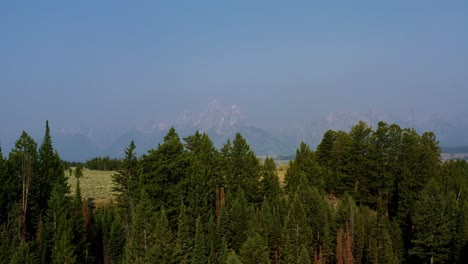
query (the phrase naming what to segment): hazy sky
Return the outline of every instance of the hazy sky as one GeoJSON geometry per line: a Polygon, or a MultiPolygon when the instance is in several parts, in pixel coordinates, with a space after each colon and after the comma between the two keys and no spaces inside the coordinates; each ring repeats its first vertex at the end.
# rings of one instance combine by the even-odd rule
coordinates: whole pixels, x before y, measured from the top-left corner
{"type": "Polygon", "coordinates": [[[44,119],[49,119],[55,129],[74,125],[103,129],[133,127],[152,120],[172,120],[184,112],[201,111],[213,98],[228,104],[236,104],[255,122],[268,126],[298,122],[333,111],[398,111],[402,109],[436,112],[467,112],[468,92],[468,1],[200,1],[101,1],[1,1],[0,7],[0,139],[17,138],[21,130],[43,132],[44,119]]]}

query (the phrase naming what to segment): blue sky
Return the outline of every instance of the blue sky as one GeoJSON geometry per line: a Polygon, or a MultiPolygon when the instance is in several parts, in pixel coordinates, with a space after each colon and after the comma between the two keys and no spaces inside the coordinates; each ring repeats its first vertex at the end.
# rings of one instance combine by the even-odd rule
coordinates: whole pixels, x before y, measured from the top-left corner
{"type": "Polygon", "coordinates": [[[199,111],[214,98],[228,104],[237,104],[255,122],[267,127],[293,124],[333,111],[367,111],[371,109],[390,112],[410,109],[421,112],[465,113],[468,96],[468,5],[466,1],[1,1],[0,7],[0,140],[16,139],[22,129],[41,134],[47,118],[56,129],[80,125],[97,129],[123,129],[140,125],[149,120],[170,120],[178,117],[184,112],[199,111]]]}

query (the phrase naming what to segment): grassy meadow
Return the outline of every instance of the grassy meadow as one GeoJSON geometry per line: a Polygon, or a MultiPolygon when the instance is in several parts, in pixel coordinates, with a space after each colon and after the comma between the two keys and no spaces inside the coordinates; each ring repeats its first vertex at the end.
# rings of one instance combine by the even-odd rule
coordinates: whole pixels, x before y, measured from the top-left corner
{"type": "MultiPolygon", "coordinates": [[[[112,190],[114,185],[112,178],[112,175],[116,173],[115,171],[105,171],[91,170],[84,168],[83,171],[83,175],[80,179],[80,186],[82,197],[85,199],[89,198],[93,198],[96,205],[106,204],[114,200],[115,202],[115,195],[112,190]]],[[[68,182],[70,185],[71,193],[75,195],[77,180],[74,175],[70,176],[69,171],[65,171],[65,174],[68,178],[68,182]]]]}

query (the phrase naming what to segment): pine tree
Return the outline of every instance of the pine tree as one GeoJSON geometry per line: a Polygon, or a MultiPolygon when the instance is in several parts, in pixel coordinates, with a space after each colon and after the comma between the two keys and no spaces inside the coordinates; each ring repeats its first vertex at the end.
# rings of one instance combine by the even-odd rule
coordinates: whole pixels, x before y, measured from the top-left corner
{"type": "Polygon", "coordinates": [[[168,219],[165,212],[164,207],[159,213],[158,221],[157,219],[156,223],[155,228],[153,235],[155,240],[153,245],[150,249],[150,253],[149,257],[146,262],[150,261],[154,263],[171,263],[173,254],[174,237],[171,230],[168,219]]]}
{"type": "Polygon", "coordinates": [[[36,184],[34,184],[37,180],[36,171],[37,173],[37,144],[24,130],[22,134],[15,144],[15,148],[10,152],[9,159],[9,173],[10,177],[7,181],[7,192],[9,196],[10,207],[13,202],[19,202],[19,222],[20,224],[19,237],[24,240],[28,239],[29,232],[33,232],[32,225],[32,220],[30,216],[37,216],[38,208],[37,204],[33,203],[30,198],[38,196],[36,184]],[[31,188],[33,185],[33,191],[31,195],[31,188]]]}
{"type": "Polygon", "coordinates": [[[214,194],[216,188],[211,186],[209,182],[211,178],[210,177],[211,172],[207,171],[208,168],[202,163],[200,161],[197,157],[193,157],[190,163],[189,172],[190,173],[189,178],[187,201],[190,208],[190,213],[193,218],[201,216],[204,222],[208,221],[209,216],[211,211],[215,204],[215,199],[214,194]]]}
{"type": "Polygon", "coordinates": [[[369,187],[370,171],[369,169],[371,160],[370,157],[372,130],[365,122],[361,121],[352,127],[349,133],[351,140],[350,151],[349,149],[350,159],[346,169],[352,179],[353,183],[352,189],[350,191],[353,195],[358,203],[369,203],[368,197],[370,192],[369,187]]]}
{"type": "Polygon", "coordinates": [[[240,133],[237,133],[233,141],[230,156],[232,174],[228,182],[233,190],[238,190],[242,189],[248,202],[259,203],[262,197],[259,197],[258,184],[260,177],[260,165],[258,160],[254,153],[250,148],[250,147],[240,133]]]}
{"type": "Polygon", "coordinates": [[[211,212],[216,205],[216,194],[219,188],[223,187],[224,181],[220,166],[221,166],[221,158],[218,151],[209,137],[205,132],[201,134],[197,132],[195,135],[185,138],[187,150],[192,154],[192,158],[190,162],[189,175],[189,184],[188,199],[187,201],[191,209],[192,217],[195,219],[199,214],[201,217],[203,222],[207,222],[211,212]]]}
{"type": "Polygon", "coordinates": [[[148,196],[144,190],[142,190],[141,196],[137,205],[135,214],[133,217],[133,225],[130,234],[130,238],[126,246],[125,255],[125,261],[128,263],[144,263],[149,257],[151,248],[154,246],[155,242],[154,233],[156,228],[154,224],[155,218],[151,204],[148,196]]]}
{"type": "Polygon", "coordinates": [[[150,150],[148,155],[143,155],[141,160],[142,168],[142,172],[140,177],[141,181],[141,185],[147,193],[153,206],[157,208],[165,207],[169,221],[174,229],[176,227],[180,198],[185,197],[188,180],[187,179],[187,170],[189,166],[189,159],[183,145],[180,141],[179,137],[174,128],[171,128],[166,135],[162,144],[159,144],[157,150],[150,150]]]}
{"type": "Polygon", "coordinates": [[[309,254],[305,246],[306,245],[302,245],[301,247],[300,254],[298,256],[297,263],[300,264],[312,264],[312,262],[309,254]]]}
{"type": "Polygon", "coordinates": [[[261,192],[262,196],[272,201],[278,201],[282,195],[282,190],[279,184],[279,180],[276,171],[276,165],[273,159],[269,157],[267,157],[264,162],[262,169],[261,192]]]}
{"type": "Polygon", "coordinates": [[[347,132],[339,131],[336,134],[336,139],[333,145],[332,158],[333,170],[332,175],[329,179],[328,188],[331,192],[335,194],[342,195],[346,192],[350,192],[353,190],[355,182],[352,176],[347,171],[351,156],[350,154],[352,139],[347,132]]]}
{"type": "Polygon", "coordinates": [[[309,225],[308,224],[307,218],[304,206],[297,195],[295,194],[291,202],[288,213],[285,219],[283,231],[283,252],[284,260],[288,263],[292,263],[296,262],[298,256],[299,256],[302,245],[306,246],[306,248],[311,248],[311,243],[310,238],[312,237],[312,233],[309,225]]]}
{"type": "Polygon", "coordinates": [[[39,166],[38,175],[39,173],[38,182],[38,186],[41,191],[37,197],[37,201],[39,208],[39,213],[45,216],[45,212],[53,188],[56,180],[64,174],[64,169],[60,158],[58,153],[54,152],[50,131],[49,124],[46,120],[46,128],[44,138],[38,152],[39,156],[38,161],[38,168],[39,166]]]}
{"type": "Polygon", "coordinates": [[[419,200],[415,204],[412,220],[415,230],[414,234],[415,236],[412,242],[413,246],[409,253],[417,257],[422,261],[432,263],[436,262],[441,263],[447,262],[449,259],[450,248],[454,234],[453,232],[455,225],[450,206],[455,203],[455,196],[444,197],[439,185],[433,178],[421,193],[419,200]]]}
{"type": "Polygon", "coordinates": [[[174,259],[179,263],[188,263],[191,257],[190,252],[193,247],[193,242],[194,244],[193,238],[192,240],[193,235],[191,231],[191,221],[190,217],[186,211],[183,201],[181,201],[178,223],[176,243],[174,253],[174,259]]]}
{"type": "Polygon", "coordinates": [[[52,252],[51,263],[58,264],[72,264],[77,263],[76,248],[73,243],[73,229],[71,221],[62,216],[59,220],[59,224],[57,229],[57,233],[54,237],[54,246],[52,252]]]}
{"type": "Polygon", "coordinates": [[[266,238],[260,235],[260,234],[256,232],[250,235],[247,239],[242,245],[240,249],[240,258],[243,263],[270,263],[269,256],[269,252],[266,241],[266,238]]]}
{"type": "Polygon", "coordinates": [[[32,252],[30,252],[30,246],[27,241],[22,240],[19,246],[16,250],[16,251],[11,258],[10,263],[13,264],[30,264],[35,263],[34,258],[32,254],[32,252]]]}
{"type": "Polygon", "coordinates": [[[77,182],[74,200],[73,203],[73,209],[72,213],[71,218],[72,229],[74,234],[73,244],[76,248],[76,252],[77,262],[82,263],[92,263],[92,258],[87,239],[88,238],[86,230],[85,221],[83,213],[83,199],[81,195],[81,191],[79,182],[79,178],[77,178],[77,182]]]}
{"type": "Polygon", "coordinates": [[[226,263],[227,261],[228,256],[230,252],[228,246],[227,242],[224,238],[221,242],[221,248],[218,255],[218,262],[216,263],[226,263]]]}
{"type": "Polygon", "coordinates": [[[7,219],[9,207],[8,199],[9,195],[8,192],[8,188],[6,188],[5,183],[7,183],[8,179],[7,170],[7,162],[4,157],[2,151],[1,146],[0,149],[0,182],[3,184],[0,184],[0,224],[5,222],[7,219]]]}
{"type": "Polygon", "coordinates": [[[125,233],[124,226],[120,217],[117,216],[113,219],[109,233],[108,247],[109,261],[111,263],[119,263],[121,262],[125,245],[125,233]]]}
{"type": "MultiPolygon", "coordinates": [[[[59,230],[60,222],[70,217],[70,209],[72,205],[69,195],[70,191],[67,180],[63,174],[57,177],[48,202],[48,210],[47,208],[43,227],[40,233],[41,241],[41,263],[50,263],[51,252],[57,249],[57,242],[59,239],[60,234],[59,230]]],[[[63,222],[61,226],[65,225],[63,222]]]]}
{"type": "Polygon", "coordinates": [[[114,191],[118,193],[119,203],[123,205],[127,205],[133,208],[134,204],[135,197],[137,196],[136,190],[138,182],[138,159],[136,156],[135,151],[136,147],[134,141],[131,141],[129,146],[125,150],[125,156],[121,163],[121,167],[118,171],[118,173],[112,176],[115,183],[114,191]]]}
{"type": "Polygon", "coordinates": [[[248,219],[249,216],[248,211],[247,201],[241,188],[237,194],[230,211],[230,242],[231,248],[237,252],[242,244],[246,239],[246,235],[248,219]]]}
{"type": "Polygon", "coordinates": [[[280,254],[281,249],[282,235],[282,225],[283,221],[281,212],[280,211],[279,204],[272,206],[267,202],[269,201],[265,199],[262,205],[261,209],[263,217],[266,221],[265,226],[266,230],[267,244],[269,248],[271,257],[274,263],[279,263],[281,258],[280,254]]]}
{"type": "Polygon", "coordinates": [[[191,261],[191,263],[196,264],[202,264],[207,262],[206,259],[207,259],[205,247],[205,242],[202,223],[201,222],[201,217],[199,216],[196,221],[196,226],[195,241],[191,256],[192,256],[191,261]]]}
{"type": "Polygon", "coordinates": [[[302,142],[299,149],[296,152],[296,156],[295,160],[291,161],[287,172],[285,178],[287,191],[291,194],[299,187],[303,178],[307,179],[310,185],[318,187],[323,187],[324,183],[323,179],[319,172],[319,167],[315,159],[315,156],[308,145],[302,142]]]}

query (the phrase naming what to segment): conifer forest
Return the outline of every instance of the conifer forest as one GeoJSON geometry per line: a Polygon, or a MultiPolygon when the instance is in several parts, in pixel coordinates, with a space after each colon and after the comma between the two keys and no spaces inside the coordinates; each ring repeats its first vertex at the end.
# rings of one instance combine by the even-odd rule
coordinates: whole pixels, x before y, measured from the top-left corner
{"type": "MultiPolygon", "coordinates": [[[[303,142],[298,147],[294,160],[290,161],[284,180],[279,180],[274,159],[268,157],[259,159],[241,134],[226,142],[222,148],[217,149],[207,134],[199,132],[182,139],[173,127],[169,130],[162,143],[155,145],[149,152],[137,155],[133,140],[123,152],[124,156],[113,176],[116,199],[110,203],[96,205],[91,197],[82,197],[78,176],[68,178],[64,163],[54,148],[48,122],[42,142],[37,143],[26,131],[22,133],[7,156],[0,153],[0,263],[214,263],[312,263],[316,264],[383,263],[468,263],[468,163],[462,160],[441,162],[441,150],[435,134],[431,132],[419,133],[415,130],[381,122],[374,128],[360,121],[348,131],[327,131],[315,151],[303,142]],[[69,184],[71,180],[78,182],[72,195],[69,184]]],[[[102,159],[94,160],[93,166],[102,167],[102,159]]]]}

